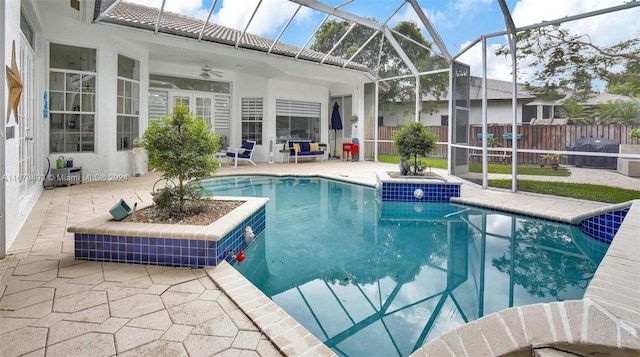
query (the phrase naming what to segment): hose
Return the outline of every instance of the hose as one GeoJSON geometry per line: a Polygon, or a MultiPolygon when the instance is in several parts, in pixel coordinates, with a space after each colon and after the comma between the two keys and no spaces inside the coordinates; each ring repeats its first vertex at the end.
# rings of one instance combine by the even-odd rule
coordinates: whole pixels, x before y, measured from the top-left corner
{"type": "Polygon", "coordinates": [[[46,190],[51,190],[55,189],[56,185],[54,184],[50,186],[47,186],[47,182],[49,178],[50,169],[51,167],[50,160],[47,156],[47,161],[48,165],[46,173],[43,180],[43,188],[46,190]]]}

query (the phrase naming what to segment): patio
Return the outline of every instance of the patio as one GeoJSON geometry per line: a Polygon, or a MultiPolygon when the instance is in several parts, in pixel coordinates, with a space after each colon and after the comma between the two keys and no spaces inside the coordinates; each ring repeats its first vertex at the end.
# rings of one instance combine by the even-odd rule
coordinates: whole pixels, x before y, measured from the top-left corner
{"type": "MultiPolygon", "coordinates": [[[[106,214],[111,206],[121,198],[129,202],[148,202],[151,198],[149,190],[160,175],[156,172],[120,182],[92,182],[44,192],[5,259],[1,260],[0,339],[13,342],[3,344],[3,356],[37,355],[66,356],[71,350],[77,355],[152,355],[305,356],[334,355],[331,351],[245,280],[228,264],[201,270],[76,261],[73,256],[73,236],[65,230],[70,225],[106,214]]],[[[413,355],[456,355],[472,350],[498,355],[532,344],[547,345],[567,342],[636,349],[616,352],[634,354],[640,347],[637,331],[640,326],[637,239],[639,209],[637,203],[629,213],[630,217],[621,228],[593,280],[584,300],[571,302],[533,305],[506,310],[470,323],[431,342],[413,355]],[[585,319],[570,319],[574,312],[585,319]]],[[[475,204],[489,201],[498,208],[509,209],[516,207],[531,214],[554,217],[564,221],[608,206],[604,204],[546,197],[532,198],[503,191],[482,190],[471,184],[463,184],[461,201],[475,204]]],[[[314,174],[371,185],[375,183],[375,171],[397,169],[396,165],[370,162],[350,163],[330,160],[320,163],[242,165],[236,169],[226,166],[219,170],[219,175],[258,173],[304,175],[314,174]]],[[[603,172],[595,177],[610,182],[626,177],[610,172],[603,172]]],[[[594,174],[584,176],[593,183],[594,174]]]]}

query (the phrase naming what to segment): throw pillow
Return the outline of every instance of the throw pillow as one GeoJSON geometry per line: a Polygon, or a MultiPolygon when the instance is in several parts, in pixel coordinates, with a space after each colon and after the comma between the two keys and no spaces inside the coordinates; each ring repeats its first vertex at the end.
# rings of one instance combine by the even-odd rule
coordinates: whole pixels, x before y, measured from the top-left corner
{"type": "Polygon", "coordinates": [[[310,152],[310,143],[306,141],[302,141],[301,143],[300,141],[300,150],[303,152],[310,152]]]}
{"type": "Polygon", "coordinates": [[[319,143],[310,143],[310,151],[320,151],[319,147],[319,143]]]}
{"type": "Polygon", "coordinates": [[[295,152],[300,152],[301,150],[300,148],[300,144],[298,143],[293,143],[293,148],[295,152]]]}
{"type": "Polygon", "coordinates": [[[250,155],[252,150],[253,150],[253,145],[255,145],[251,142],[245,141],[241,146],[242,149],[246,149],[245,150],[242,154],[243,155],[250,155]]]}

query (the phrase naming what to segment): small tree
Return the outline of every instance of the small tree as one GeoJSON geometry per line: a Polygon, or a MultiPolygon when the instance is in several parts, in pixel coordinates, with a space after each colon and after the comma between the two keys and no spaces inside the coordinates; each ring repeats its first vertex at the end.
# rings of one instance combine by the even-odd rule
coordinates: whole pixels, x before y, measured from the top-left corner
{"type": "Polygon", "coordinates": [[[188,111],[188,107],[178,103],[175,108],[173,113],[150,123],[142,138],[141,145],[148,151],[150,165],[159,169],[166,180],[176,182],[175,187],[167,187],[162,190],[156,200],[159,210],[169,218],[180,219],[192,214],[202,212],[209,201],[202,196],[202,189],[199,182],[188,182],[213,175],[219,165],[214,155],[219,149],[219,137],[211,132],[211,127],[202,118],[196,118],[188,111]]]}
{"type": "Polygon", "coordinates": [[[430,152],[432,152],[436,145],[438,138],[434,132],[428,129],[422,124],[418,122],[412,122],[403,126],[401,130],[394,132],[393,136],[394,140],[394,145],[403,159],[404,158],[411,158],[413,163],[413,169],[411,173],[417,175],[421,173],[424,168],[419,165],[418,157],[427,157],[430,152]]]}
{"type": "Polygon", "coordinates": [[[639,140],[640,138],[640,128],[635,128],[630,131],[629,130],[628,136],[632,141],[635,140],[639,140]]]}

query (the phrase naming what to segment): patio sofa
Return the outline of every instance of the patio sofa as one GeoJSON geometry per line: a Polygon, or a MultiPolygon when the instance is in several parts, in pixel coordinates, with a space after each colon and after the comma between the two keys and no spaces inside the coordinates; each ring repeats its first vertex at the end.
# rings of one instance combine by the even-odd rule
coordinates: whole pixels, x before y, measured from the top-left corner
{"type": "Polygon", "coordinates": [[[320,157],[322,162],[325,154],[325,150],[321,150],[318,143],[313,143],[309,140],[287,140],[287,146],[289,149],[288,163],[291,160],[289,159],[294,158],[295,163],[297,164],[299,158],[313,158],[320,157]]]}

